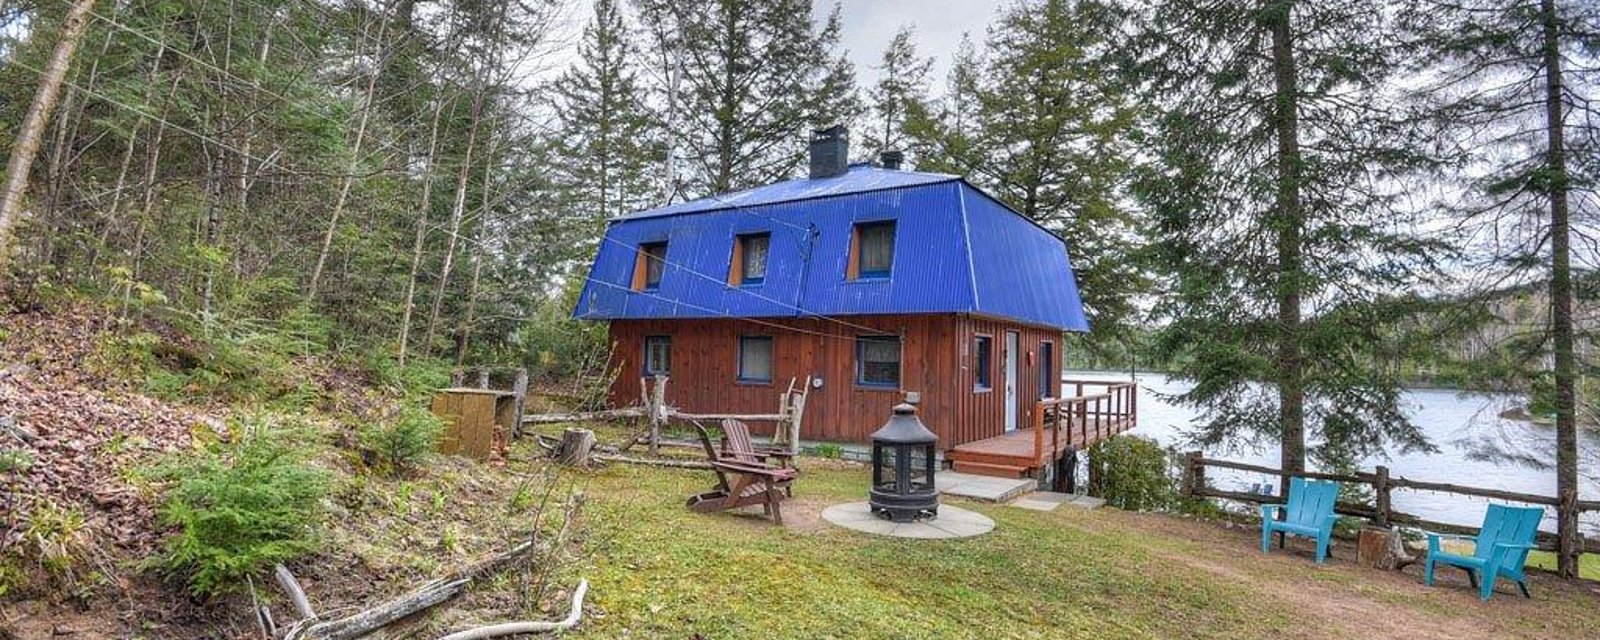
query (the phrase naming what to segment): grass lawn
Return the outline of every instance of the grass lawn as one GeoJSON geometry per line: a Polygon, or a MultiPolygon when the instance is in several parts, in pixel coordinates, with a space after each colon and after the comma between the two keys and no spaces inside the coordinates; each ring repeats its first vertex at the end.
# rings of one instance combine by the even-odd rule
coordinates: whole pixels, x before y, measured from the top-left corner
{"type": "Polygon", "coordinates": [[[950,503],[987,514],[999,524],[990,535],[952,542],[880,538],[833,527],[817,517],[826,505],[865,499],[865,468],[830,460],[804,459],[795,499],[785,503],[787,525],[780,528],[753,514],[695,514],[684,508],[685,497],[710,487],[711,472],[619,465],[570,477],[588,492],[588,560],[562,579],[574,583],[579,573],[591,579],[591,602],[578,638],[1329,638],[1600,637],[1600,599],[1591,583],[1567,583],[1541,576],[1532,584],[1535,600],[1522,600],[1508,584],[1489,603],[1480,603],[1459,572],[1445,572],[1440,587],[1423,588],[1417,570],[1399,573],[1361,569],[1352,563],[1353,544],[1340,543],[1327,566],[1315,566],[1306,547],[1261,555],[1256,530],[1158,515],[1062,507],[1051,513],[960,501],[950,503]]]}
{"type": "MultiPolygon", "coordinates": [[[[1580,555],[1579,570],[1579,575],[1589,580],[1600,580],[1600,554],[1589,553],[1580,555]]],[[[1556,554],[1545,551],[1534,551],[1529,554],[1528,565],[1554,571],[1557,566],[1556,554]]]]}

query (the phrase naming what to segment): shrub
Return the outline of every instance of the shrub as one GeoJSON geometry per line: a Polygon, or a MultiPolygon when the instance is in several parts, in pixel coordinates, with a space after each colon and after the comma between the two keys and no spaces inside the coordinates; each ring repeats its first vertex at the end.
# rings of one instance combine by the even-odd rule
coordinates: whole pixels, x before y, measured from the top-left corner
{"type": "Polygon", "coordinates": [[[329,488],[329,474],[310,465],[309,451],[296,443],[310,440],[304,428],[286,428],[265,420],[246,420],[234,441],[208,444],[202,454],[158,467],[156,477],[171,481],[159,510],[163,522],[178,529],[166,542],[164,553],[151,562],[160,571],[184,579],[193,595],[205,598],[240,586],[244,577],[315,550],[316,530],[324,516],[323,500],[329,488]]]}
{"type": "Polygon", "coordinates": [[[398,475],[415,469],[436,449],[439,437],[444,427],[443,422],[430,412],[419,407],[410,406],[403,409],[394,420],[375,424],[361,430],[360,435],[363,446],[373,452],[376,469],[391,475],[398,475]]]}
{"type": "Polygon", "coordinates": [[[1105,499],[1107,504],[1127,510],[1151,510],[1167,508],[1175,502],[1176,494],[1169,471],[1168,454],[1155,441],[1138,436],[1120,435],[1098,442],[1089,449],[1090,492],[1105,499]]]}
{"type": "Polygon", "coordinates": [[[813,450],[814,454],[821,458],[836,459],[841,458],[843,453],[843,449],[841,445],[833,443],[822,443],[815,446],[813,450]]]}

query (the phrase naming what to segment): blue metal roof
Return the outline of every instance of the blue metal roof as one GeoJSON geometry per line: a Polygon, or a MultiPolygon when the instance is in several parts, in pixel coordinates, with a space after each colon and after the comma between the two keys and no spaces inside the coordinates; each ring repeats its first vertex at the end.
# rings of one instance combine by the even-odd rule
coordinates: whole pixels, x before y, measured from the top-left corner
{"type": "Polygon", "coordinates": [[[623,215],[615,219],[634,219],[700,212],[810,199],[959,180],[958,176],[942,174],[884,169],[864,164],[851,166],[845,174],[829,178],[788,180],[745,190],[727,193],[623,215]]]}
{"type": "Polygon", "coordinates": [[[959,178],[946,175],[855,166],[842,176],[816,180],[793,180],[726,195],[671,205],[612,219],[573,315],[583,319],[834,316],[879,314],[964,312],[998,317],[1073,331],[1088,330],[1066,249],[1059,238],[959,178]],[[888,278],[847,280],[846,273],[854,224],[882,220],[896,221],[892,272],[888,278]],[[735,236],[770,231],[767,272],[761,284],[736,287],[727,283],[735,236]],[[630,289],[639,244],[666,241],[665,269],[658,289],[643,292],[630,289]]]}

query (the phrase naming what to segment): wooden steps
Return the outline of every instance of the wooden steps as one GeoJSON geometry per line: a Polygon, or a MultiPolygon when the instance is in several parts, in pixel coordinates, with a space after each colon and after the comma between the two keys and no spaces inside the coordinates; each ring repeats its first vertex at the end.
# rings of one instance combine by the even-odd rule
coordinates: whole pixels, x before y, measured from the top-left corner
{"type": "Polygon", "coordinates": [[[1025,466],[956,460],[952,460],[952,469],[958,472],[995,477],[1012,478],[1022,478],[1028,475],[1029,468],[1025,466]]]}

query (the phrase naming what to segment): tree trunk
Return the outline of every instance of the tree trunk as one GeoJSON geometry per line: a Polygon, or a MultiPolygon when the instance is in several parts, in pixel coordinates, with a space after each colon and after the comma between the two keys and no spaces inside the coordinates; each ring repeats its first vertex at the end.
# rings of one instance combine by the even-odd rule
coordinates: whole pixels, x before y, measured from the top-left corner
{"type": "Polygon", "coordinates": [[[431,349],[433,338],[436,332],[443,302],[453,264],[455,250],[457,246],[463,218],[472,159],[477,139],[488,72],[485,68],[478,80],[471,112],[467,144],[459,167],[445,256],[432,302],[429,320],[425,334],[424,347],[425,352],[431,349]]]}
{"type": "Polygon", "coordinates": [[[1556,419],[1556,464],[1558,508],[1558,571],[1564,578],[1576,577],[1578,566],[1577,458],[1574,335],[1572,299],[1568,170],[1566,166],[1562,101],[1563,85],[1558,18],[1553,0],[1542,0],[1541,9],[1544,43],[1543,49],[1546,85],[1547,170],[1551,220],[1552,270],[1549,287],[1552,309],[1556,419]]]}
{"type": "Polygon", "coordinates": [[[22,202],[25,197],[32,165],[74,53],[85,29],[89,12],[95,0],[77,0],[69,9],[60,29],[60,36],[52,55],[41,73],[37,90],[17,134],[16,141],[8,161],[6,181],[0,192],[0,271],[6,269],[12,233],[20,218],[22,202]]]}
{"type": "Polygon", "coordinates": [[[423,182],[420,206],[418,210],[410,269],[406,287],[405,299],[399,333],[399,343],[397,351],[397,360],[400,365],[404,366],[408,352],[409,335],[415,306],[416,287],[425,246],[431,203],[434,172],[437,162],[437,147],[439,127],[444,101],[436,98],[430,129],[426,167],[421,178],[423,182]]]}
{"type": "MultiPolygon", "coordinates": [[[[326,231],[322,239],[316,262],[307,288],[307,300],[315,300],[326,265],[332,242],[355,180],[355,173],[362,160],[361,155],[367,132],[370,114],[373,108],[375,88],[382,68],[382,64],[374,66],[374,71],[369,75],[365,90],[365,98],[360,109],[356,133],[352,147],[352,158],[341,179],[340,188],[330,216],[326,231]]],[[[390,20],[382,20],[378,30],[377,41],[373,48],[374,54],[381,57],[381,48],[390,20]]]]}
{"type": "Polygon", "coordinates": [[[590,463],[590,455],[596,443],[594,432],[588,429],[568,428],[564,432],[556,452],[557,460],[562,464],[568,466],[587,467],[590,463]]]}
{"type": "Polygon", "coordinates": [[[463,321],[459,326],[459,337],[456,358],[456,367],[464,366],[475,321],[476,306],[479,299],[483,258],[488,238],[488,219],[491,206],[491,183],[495,149],[494,140],[491,138],[484,155],[482,181],[480,188],[480,205],[478,213],[478,224],[475,234],[475,246],[472,256],[472,275],[470,281],[466,312],[463,321]]]}
{"type": "Polygon", "coordinates": [[[1298,139],[1297,80],[1291,24],[1291,3],[1270,1],[1264,8],[1271,26],[1274,102],[1273,125],[1277,139],[1275,224],[1278,273],[1277,291],[1279,335],[1277,353],[1282,476],[1280,490],[1286,494],[1290,477],[1305,470],[1305,425],[1301,338],[1301,291],[1303,286],[1301,268],[1301,236],[1304,219],[1300,201],[1299,177],[1301,161],[1298,139]]]}

